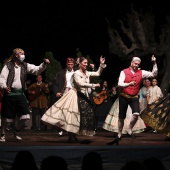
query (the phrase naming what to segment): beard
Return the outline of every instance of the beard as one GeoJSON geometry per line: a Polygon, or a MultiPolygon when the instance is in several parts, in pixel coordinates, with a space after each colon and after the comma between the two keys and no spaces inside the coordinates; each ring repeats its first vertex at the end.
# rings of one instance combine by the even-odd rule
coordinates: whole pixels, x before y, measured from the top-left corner
{"type": "Polygon", "coordinates": [[[139,67],[133,66],[131,66],[131,67],[134,72],[138,70],[139,67]]]}

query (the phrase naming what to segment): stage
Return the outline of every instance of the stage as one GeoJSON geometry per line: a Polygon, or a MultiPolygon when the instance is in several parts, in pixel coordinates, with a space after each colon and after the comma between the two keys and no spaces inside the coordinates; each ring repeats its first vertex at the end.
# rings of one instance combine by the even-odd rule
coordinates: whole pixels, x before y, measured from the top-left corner
{"type": "Polygon", "coordinates": [[[34,156],[38,166],[40,166],[42,159],[48,156],[52,155],[56,155],[61,156],[67,160],[68,166],[68,170],[80,170],[83,157],[87,152],[91,151],[95,151],[101,154],[103,160],[103,164],[104,170],[112,170],[110,169],[118,170],[123,164],[129,160],[137,160],[141,161],[148,157],[156,157],[160,159],[164,164],[166,168],[170,168],[170,142],[164,141],[165,137],[163,134],[155,133],[151,133],[147,132],[136,134],[136,139],[129,138],[128,136],[124,135],[122,139],[118,145],[108,145],[105,143],[112,141],[114,138],[112,132],[104,131],[96,131],[96,135],[92,137],[82,136],[77,136],[81,143],[67,143],[67,139],[68,137],[66,131],[60,138],[56,130],[48,130],[46,131],[37,131],[23,130],[20,134],[23,140],[21,141],[16,141],[13,136],[13,131],[8,131],[6,135],[6,142],[0,142],[0,164],[5,170],[9,170],[11,166],[17,152],[21,150],[29,150],[34,156]],[[87,142],[81,142],[85,140],[87,142]]]}

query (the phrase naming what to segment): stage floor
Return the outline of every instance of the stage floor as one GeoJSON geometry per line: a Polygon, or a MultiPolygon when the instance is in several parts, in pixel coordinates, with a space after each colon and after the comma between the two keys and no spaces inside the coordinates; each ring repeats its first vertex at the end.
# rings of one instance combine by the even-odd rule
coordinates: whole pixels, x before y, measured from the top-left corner
{"type": "Polygon", "coordinates": [[[38,165],[40,165],[43,158],[52,155],[56,155],[61,156],[65,158],[68,164],[69,170],[80,170],[83,157],[87,152],[91,151],[95,151],[101,154],[103,161],[104,170],[115,169],[113,170],[118,170],[123,164],[129,160],[139,160],[141,161],[147,157],[156,157],[160,159],[165,165],[165,166],[170,168],[170,142],[164,141],[165,137],[163,134],[145,132],[136,134],[136,139],[129,138],[128,136],[124,135],[122,139],[118,145],[113,145],[111,146],[106,144],[114,139],[112,132],[104,131],[96,131],[96,135],[92,137],[84,136],[77,136],[81,143],[67,143],[68,138],[67,133],[64,133],[62,137],[59,137],[57,131],[53,130],[41,131],[37,131],[33,132],[29,130],[25,130],[19,133],[23,140],[21,141],[16,141],[13,137],[13,132],[9,130],[6,134],[6,142],[0,142],[0,164],[4,169],[9,169],[15,157],[16,153],[20,150],[28,150],[32,152],[35,158],[38,165]],[[81,141],[86,141],[86,139],[90,143],[84,143],[81,141]]]}

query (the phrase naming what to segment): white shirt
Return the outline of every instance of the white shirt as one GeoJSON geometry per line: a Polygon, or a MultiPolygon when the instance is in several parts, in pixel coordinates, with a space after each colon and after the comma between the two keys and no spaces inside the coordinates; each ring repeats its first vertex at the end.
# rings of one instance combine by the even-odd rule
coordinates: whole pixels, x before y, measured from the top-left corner
{"type": "Polygon", "coordinates": [[[148,104],[150,104],[154,102],[160,98],[163,97],[162,90],[161,92],[160,86],[159,88],[156,84],[155,86],[151,86],[148,91],[147,93],[148,99],[148,104]]]}
{"type": "MultiPolygon", "coordinates": [[[[141,70],[142,72],[142,78],[156,77],[154,76],[156,76],[158,71],[157,64],[155,64],[154,63],[152,72],[149,71],[141,70]]],[[[129,83],[126,83],[124,82],[125,78],[125,74],[123,70],[120,72],[120,74],[118,82],[118,86],[121,87],[125,87],[129,86],[129,83]]],[[[131,71],[134,75],[135,72],[132,70],[131,71]]]]}
{"type": "Polygon", "coordinates": [[[66,73],[66,87],[68,88],[72,88],[73,86],[73,76],[74,70],[70,71],[67,70],[66,73]]]}
{"type": "MultiPolygon", "coordinates": [[[[28,74],[32,74],[37,75],[44,71],[46,67],[47,66],[43,63],[38,66],[36,66],[32,64],[27,63],[27,72],[28,74]]],[[[19,65],[15,65],[14,72],[15,70],[14,80],[12,84],[12,88],[14,88],[18,89],[22,88],[21,80],[20,79],[21,67],[19,65]]],[[[6,88],[7,86],[7,80],[9,72],[9,71],[6,65],[5,65],[2,70],[0,76],[0,87],[2,88],[6,88]]]]}

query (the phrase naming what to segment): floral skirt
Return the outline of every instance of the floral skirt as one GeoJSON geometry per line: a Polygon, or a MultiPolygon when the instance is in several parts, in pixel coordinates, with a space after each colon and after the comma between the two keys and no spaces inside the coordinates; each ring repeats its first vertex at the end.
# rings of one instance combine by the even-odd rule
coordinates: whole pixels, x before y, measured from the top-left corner
{"type": "Polygon", "coordinates": [[[168,95],[149,105],[148,106],[148,107],[141,112],[141,118],[154,129],[161,133],[166,135],[166,136],[170,137],[170,92],[168,95]]]}
{"type": "Polygon", "coordinates": [[[91,100],[85,96],[85,95],[80,92],[78,92],[78,102],[80,113],[80,129],[79,133],[80,135],[91,136],[95,135],[95,126],[96,122],[95,119],[94,106],[91,100]]]}

